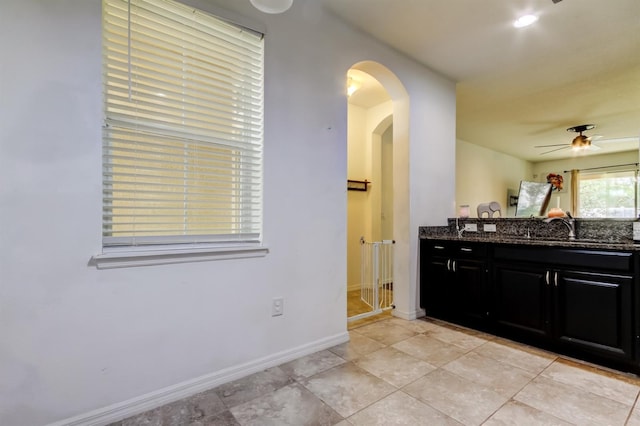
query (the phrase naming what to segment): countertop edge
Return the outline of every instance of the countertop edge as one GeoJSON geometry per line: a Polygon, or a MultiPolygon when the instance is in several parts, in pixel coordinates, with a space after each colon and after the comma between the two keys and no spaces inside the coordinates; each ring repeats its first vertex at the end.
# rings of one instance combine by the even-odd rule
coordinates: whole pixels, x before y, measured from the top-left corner
{"type": "Polygon", "coordinates": [[[578,240],[571,241],[567,240],[547,240],[519,238],[499,237],[491,238],[465,237],[467,236],[459,237],[456,235],[437,234],[439,235],[420,235],[420,240],[432,240],[455,241],[473,243],[481,243],[511,245],[519,245],[553,247],[580,248],[611,250],[640,251],[640,245],[632,242],[586,242],[578,240]]]}

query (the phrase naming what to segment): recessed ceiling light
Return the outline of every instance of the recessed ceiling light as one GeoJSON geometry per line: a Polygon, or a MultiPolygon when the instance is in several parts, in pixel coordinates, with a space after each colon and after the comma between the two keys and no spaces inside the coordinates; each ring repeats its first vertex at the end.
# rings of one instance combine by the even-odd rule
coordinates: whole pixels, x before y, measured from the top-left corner
{"type": "Polygon", "coordinates": [[[538,20],[538,17],[534,15],[523,15],[516,20],[513,25],[517,28],[520,28],[528,26],[532,24],[538,20]]]}
{"type": "Polygon", "coordinates": [[[282,13],[289,9],[292,6],[293,0],[250,0],[251,4],[262,12],[272,14],[277,14],[282,13]]]}

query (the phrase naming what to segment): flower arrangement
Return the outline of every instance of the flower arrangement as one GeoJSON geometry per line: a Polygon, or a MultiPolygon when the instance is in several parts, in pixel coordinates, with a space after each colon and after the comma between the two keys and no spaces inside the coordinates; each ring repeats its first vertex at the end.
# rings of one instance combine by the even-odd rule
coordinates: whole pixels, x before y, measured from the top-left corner
{"type": "Polygon", "coordinates": [[[546,178],[547,179],[547,183],[551,183],[552,185],[552,190],[556,190],[559,191],[563,189],[563,177],[561,174],[549,173],[546,178]]]}

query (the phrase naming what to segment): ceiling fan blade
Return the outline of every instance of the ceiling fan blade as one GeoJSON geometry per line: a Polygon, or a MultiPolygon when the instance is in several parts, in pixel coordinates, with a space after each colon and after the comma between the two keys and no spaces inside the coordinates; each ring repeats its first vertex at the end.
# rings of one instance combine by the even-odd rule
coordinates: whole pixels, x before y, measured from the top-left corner
{"type": "Polygon", "coordinates": [[[624,137],[622,138],[598,139],[598,143],[600,144],[605,143],[617,143],[632,142],[636,142],[640,140],[640,138],[638,137],[624,137]]]}
{"type": "Polygon", "coordinates": [[[567,145],[568,146],[560,147],[562,148],[557,148],[552,150],[540,153],[540,155],[543,155],[551,153],[565,149],[567,149],[571,147],[567,145]]]}
{"type": "Polygon", "coordinates": [[[563,144],[559,144],[545,145],[534,146],[534,148],[554,147],[559,146],[567,146],[570,144],[564,143],[563,144]]]}

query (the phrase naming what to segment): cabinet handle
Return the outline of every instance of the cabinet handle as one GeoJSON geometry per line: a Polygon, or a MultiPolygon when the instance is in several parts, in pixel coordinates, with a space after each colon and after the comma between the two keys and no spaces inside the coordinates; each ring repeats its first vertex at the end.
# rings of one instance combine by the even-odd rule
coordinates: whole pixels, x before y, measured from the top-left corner
{"type": "Polygon", "coordinates": [[[451,271],[451,261],[449,258],[447,261],[447,270],[451,271]]]}
{"type": "Polygon", "coordinates": [[[452,268],[453,272],[456,272],[456,261],[454,261],[456,260],[452,261],[452,268]]]}
{"type": "Polygon", "coordinates": [[[445,248],[442,246],[437,245],[433,247],[435,248],[434,249],[442,250],[445,248]]]}
{"type": "Polygon", "coordinates": [[[556,287],[558,287],[558,272],[555,272],[554,279],[555,288],[556,287]]]}
{"type": "Polygon", "coordinates": [[[474,251],[470,248],[462,247],[460,250],[464,252],[471,252],[474,251]]]}
{"type": "Polygon", "coordinates": [[[546,285],[550,285],[549,277],[550,271],[546,271],[545,277],[545,281],[546,285]]]}

